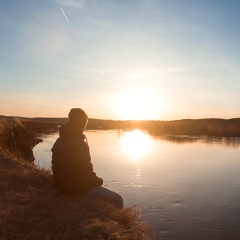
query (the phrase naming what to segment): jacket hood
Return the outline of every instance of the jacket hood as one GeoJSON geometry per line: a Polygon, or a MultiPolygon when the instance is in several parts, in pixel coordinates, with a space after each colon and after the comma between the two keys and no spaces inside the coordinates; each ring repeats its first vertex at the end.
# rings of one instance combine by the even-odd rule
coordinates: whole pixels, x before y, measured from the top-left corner
{"type": "Polygon", "coordinates": [[[79,129],[81,128],[74,126],[76,125],[72,125],[68,123],[64,125],[60,128],[59,133],[60,138],[64,139],[75,138],[81,138],[83,140],[86,138],[82,131],[82,129],[79,129]]]}

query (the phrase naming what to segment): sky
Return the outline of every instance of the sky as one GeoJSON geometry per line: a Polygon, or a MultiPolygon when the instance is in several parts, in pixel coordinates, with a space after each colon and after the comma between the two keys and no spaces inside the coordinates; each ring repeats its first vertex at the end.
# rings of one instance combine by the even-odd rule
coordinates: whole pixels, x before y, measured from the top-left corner
{"type": "Polygon", "coordinates": [[[80,107],[85,110],[90,118],[121,120],[136,119],[165,120],[211,118],[240,118],[240,0],[71,0],[0,0],[0,115],[31,117],[67,117],[70,108],[80,107]]]}

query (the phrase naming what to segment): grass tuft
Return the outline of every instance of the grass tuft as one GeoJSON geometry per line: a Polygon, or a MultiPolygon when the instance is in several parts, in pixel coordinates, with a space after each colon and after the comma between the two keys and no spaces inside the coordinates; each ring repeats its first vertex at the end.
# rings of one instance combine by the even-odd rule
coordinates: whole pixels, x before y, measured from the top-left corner
{"type": "Polygon", "coordinates": [[[141,222],[137,209],[129,208],[118,210],[108,203],[96,198],[89,198],[81,196],[74,197],[59,195],[55,191],[52,184],[51,175],[48,171],[40,170],[32,164],[19,159],[14,158],[0,157],[0,239],[8,240],[13,239],[45,240],[52,239],[65,240],[82,239],[80,240],[90,239],[99,240],[103,239],[116,240],[124,239],[139,240],[147,240],[151,239],[149,234],[150,226],[145,223],[141,222]]]}

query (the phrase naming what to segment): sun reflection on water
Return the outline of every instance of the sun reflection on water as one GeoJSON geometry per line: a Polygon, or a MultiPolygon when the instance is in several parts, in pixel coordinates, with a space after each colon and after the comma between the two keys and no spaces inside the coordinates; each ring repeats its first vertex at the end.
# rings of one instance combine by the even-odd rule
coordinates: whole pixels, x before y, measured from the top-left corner
{"type": "Polygon", "coordinates": [[[142,158],[150,151],[151,147],[151,140],[149,136],[141,131],[136,129],[130,132],[125,133],[121,138],[121,144],[123,149],[125,153],[129,155],[131,159],[135,162],[141,159],[142,158]]]}

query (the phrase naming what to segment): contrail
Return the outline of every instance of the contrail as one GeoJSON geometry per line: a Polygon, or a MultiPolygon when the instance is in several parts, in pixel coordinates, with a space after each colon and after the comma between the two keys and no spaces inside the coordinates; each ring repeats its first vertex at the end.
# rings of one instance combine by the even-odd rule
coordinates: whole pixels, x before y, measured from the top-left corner
{"type": "Polygon", "coordinates": [[[67,22],[69,23],[69,21],[61,6],[60,5],[60,9],[64,16],[67,22]]]}
{"type": "Polygon", "coordinates": [[[87,71],[88,71],[92,72],[90,73],[92,78],[98,82],[99,84],[105,88],[105,86],[102,81],[100,81],[96,75],[96,73],[95,75],[93,71],[95,70],[89,69],[87,67],[87,71]]]}

